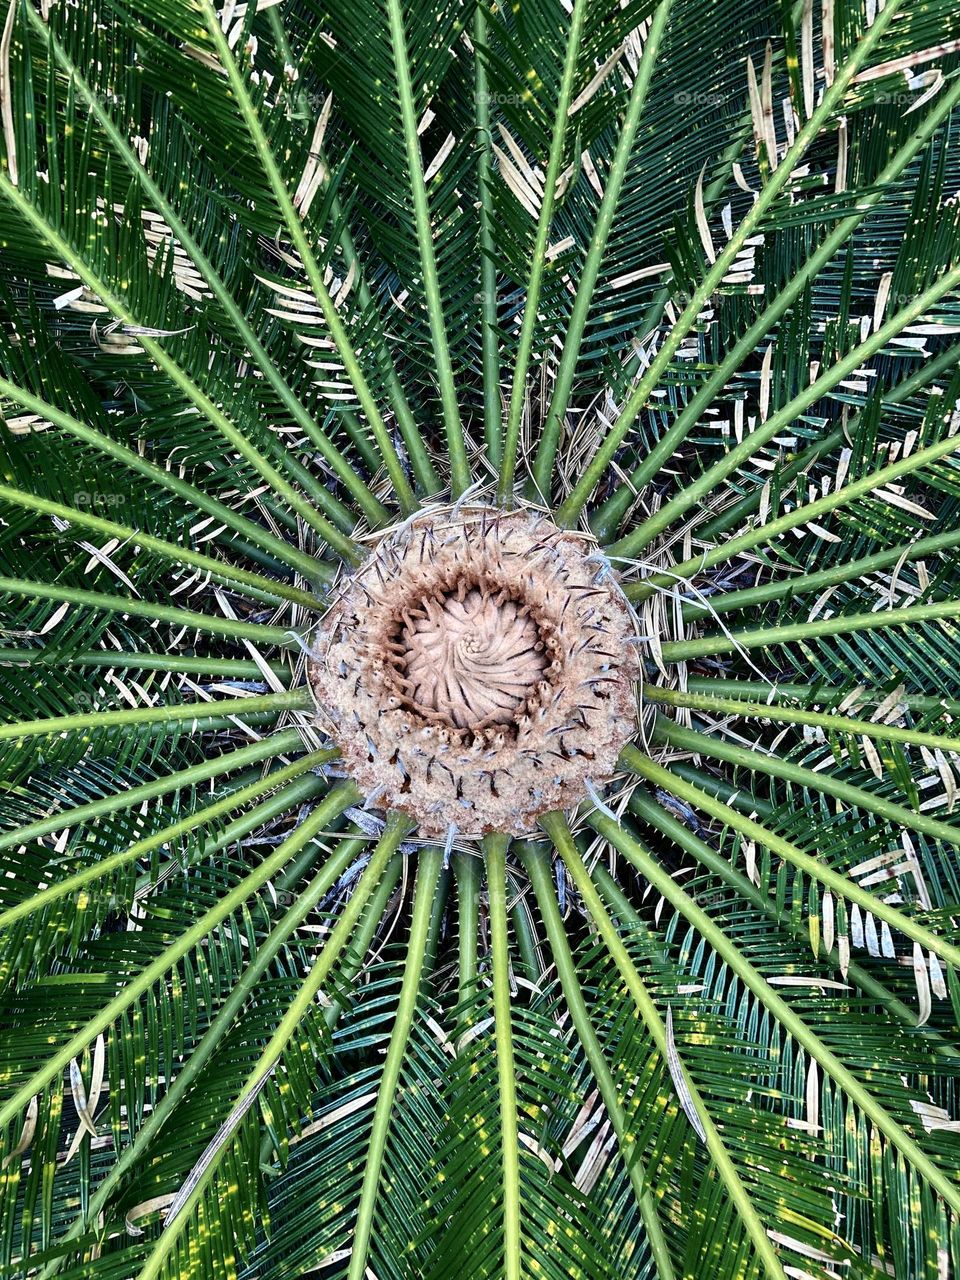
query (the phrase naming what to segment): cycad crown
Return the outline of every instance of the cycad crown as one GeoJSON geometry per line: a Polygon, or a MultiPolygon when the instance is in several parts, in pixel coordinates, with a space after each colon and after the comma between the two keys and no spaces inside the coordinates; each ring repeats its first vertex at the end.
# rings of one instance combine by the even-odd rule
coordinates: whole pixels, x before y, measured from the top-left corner
{"type": "Polygon", "coordinates": [[[0,588],[4,601],[0,665],[0,1275],[40,1277],[475,1278],[947,1280],[960,1264],[957,789],[960,302],[958,124],[960,25],[954,3],[521,0],[517,3],[150,0],[0,5],[0,588]]]}

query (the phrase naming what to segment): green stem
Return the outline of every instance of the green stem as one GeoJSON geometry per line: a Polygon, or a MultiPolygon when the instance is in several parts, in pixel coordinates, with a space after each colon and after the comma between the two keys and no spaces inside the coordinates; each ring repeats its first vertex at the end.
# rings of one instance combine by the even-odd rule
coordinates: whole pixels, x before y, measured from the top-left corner
{"type": "MultiPolygon", "coordinates": [[[[27,8],[33,27],[52,50],[57,62],[99,123],[114,149],[140,186],[156,211],[161,215],[217,299],[251,357],[296,423],[321,454],[372,524],[388,522],[388,514],[360,478],[354,468],[319,428],[311,414],[298,398],[280,372],[222,278],[140,160],[124,134],[116,125],[106,108],[105,99],[89,85],[37,11],[27,8]]],[[[354,521],[348,510],[342,507],[338,523],[348,533],[354,521]]]]}
{"type": "Polygon", "coordinates": [[[686,640],[665,642],[662,646],[662,655],[665,662],[675,663],[717,654],[805,641],[825,636],[853,633],[926,621],[949,619],[960,615],[960,601],[947,600],[895,609],[886,609],[860,614],[843,614],[811,621],[708,636],[686,640]]]}
{"type": "Polygon", "coordinates": [[[824,92],[817,107],[798,133],[779,166],[771,175],[754,203],[694,291],[690,301],[659,349],[577,484],[556,513],[557,523],[568,526],[574,523],[596,485],[606,472],[615,454],[688,333],[750,236],[754,234],[790,179],[805,152],[840,105],[849,84],[873,52],[901,5],[902,0],[892,0],[858,41],[854,42],[850,57],[824,92]]]}
{"type": "MultiPolygon", "coordinates": [[[[612,494],[590,512],[589,527],[603,545],[612,540],[627,508],[635,501],[638,490],[635,480],[636,472],[632,472],[624,482],[618,485],[612,494]]],[[[715,176],[703,192],[704,210],[708,211],[713,209],[726,192],[732,165],[738,161],[746,143],[753,140],[753,120],[748,107],[744,119],[728,145],[712,166],[715,176]]],[[[668,274],[657,290],[634,331],[639,334],[649,334],[662,325],[664,311],[671,298],[672,276],[668,274]]],[[[634,379],[641,364],[641,355],[635,352],[613,371],[619,387],[626,387],[634,379]]]]}
{"type": "MultiPolygon", "coordinates": [[[[950,115],[960,98],[960,81],[947,89],[917,128],[886,165],[868,190],[858,199],[855,211],[839,221],[820,246],[777,292],[773,300],[739,338],[716,369],[685,406],[675,421],[631,475],[631,482],[639,488],[649,483],[675,452],[734,373],[753,352],[826,265],[832,260],[869,212],[881,202],[892,185],[950,115]]],[[[631,542],[632,535],[617,546],[631,542]]]]}
{"type": "Polygon", "coordinates": [[[303,265],[312,291],[321,310],[329,333],[365,416],[373,432],[402,509],[406,512],[414,510],[417,505],[401,463],[334,302],[323,280],[323,273],[319,266],[248,89],[247,84],[231,49],[212,0],[202,0],[203,18],[245,124],[255,151],[268,181],[288,232],[303,265]]]}
{"type": "Polygon", "coordinates": [[[480,861],[474,854],[458,853],[454,857],[454,870],[456,881],[458,904],[458,1037],[473,1024],[473,1003],[478,989],[478,953],[480,894],[480,861]]]}
{"type": "Polygon", "coordinates": [[[684,602],[680,613],[684,621],[702,619],[705,613],[713,614],[739,610],[753,610],[771,600],[811,593],[844,582],[859,579],[894,565],[902,565],[956,546],[960,543],[960,530],[951,530],[941,534],[920,538],[911,543],[879,551],[852,561],[843,562],[828,569],[774,580],[754,587],[718,593],[709,597],[709,604],[699,600],[684,602]]]}
{"type": "MultiPolygon", "coordinates": [[[[138,530],[61,503],[54,502],[5,485],[0,485],[0,499],[21,508],[60,519],[110,538],[142,548],[177,566],[188,565],[195,566],[228,586],[252,585],[276,599],[293,601],[313,611],[323,607],[318,597],[294,587],[193,550],[179,543],[171,543],[138,530]]],[[[328,569],[318,559],[303,557],[310,566],[310,578],[330,576],[328,569]]],[[[297,566],[302,572],[308,567],[305,563],[297,566]]]]}
{"type": "MultiPolygon", "coordinates": [[[[0,649],[0,666],[19,666],[32,669],[75,667],[102,667],[124,669],[172,671],[179,674],[209,675],[219,679],[240,679],[263,680],[263,668],[251,659],[233,659],[214,657],[199,657],[147,652],[124,652],[106,649],[64,653],[52,652],[40,647],[19,649],[0,649]]],[[[266,663],[267,668],[281,677],[290,677],[289,664],[273,661],[266,663]]]]}
{"type": "Polygon", "coordinates": [[[445,920],[452,879],[452,874],[449,867],[443,867],[434,895],[433,907],[428,929],[423,976],[424,980],[435,971],[440,945],[441,931],[445,920]]]}
{"type": "MultiPolygon", "coordinates": [[[[954,966],[960,965],[960,949],[847,877],[789,842],[752,819],[681,779],[629,746],[620,756],[625,767],[691,805],[727,824],[731,829],[760,844],[840,897],[857,905],[954,966]]],[[[876,803],[878,798],[851,788],[859,796],[876,803]]],[[[825,780],[821,774],[812,774],[819,789],[825,780]]],[[[897,812],[917,818],[907,810],[892,806],[897,812]]],[[[756,762],[748,759],[744,767],[757,768],[756,762]]],[[[774,761],[778,767],[787,765],[785,761],[774,761]]],[[[699,741],[703,735],[692,735],[699,741]]],[[[755,753],[744,752],[746,758],[755,753]]],[[[715,754],[711,749],[703,754],[715,754]]]]}
{"type": "Polygon", "coordinates": [[[540,913],[546,930],[568,1012],[599,1090],[618,1141],[619,1148],[639,1207],[658,1280],[674,1280],[675,1272],[654,1196],[649,1188],[647,1176],[612,1075],[593,1025],[579,980],[559,909],[547,859],[537,852],[523,851],[520,857],[533,885],[540,913]]]}
{"type": "MultiPolygon", "coordinates": [[[[312,801],[320,788],[324,786],[324,780],[312,773],[289,784],[260,804],[225,827],[218,837],[207,845],[207,851],[212,855],[224,848],[234,847],[254,830],[262,829],[282,814],[297,810],[301,804],[312,801]]],[[[66,1255],[60,1255],[49,1263],[40,1276],[40,1280],[47,1280],[61,1269],[67,1260],[66,1255]]],[[[155,1108],[165,1117],[164,1105],[167,1095],[163,1095],[155,1108]]],[[[184,1062],[183,1069],[189,1071],[195,1049],[184,1062]]],[[[124,1148],[117,1159],[126,1169],[125,1155],[128,1148],[124,1148]]],[[[147,1127],[154,1112],[145,1117],[143,1126],[138,1135],[147,1127]]],[[[284,876],[279,876],[276,882],[280,887],[284,881],[284,876]]],[[[64,1239],[73,1238],[76,1233],[72,1229],[64,1239]]],[[[94,1215],[88,1209],[87,1222],[93,1220],[94,1215]]],[[[176,1088],[178,1077],[171,1086],[171,1090],[176,1088]]],[[[109,1178],[109,1172],[105,1177],[106,1182],[109,1178]]]]}
{"type": "MultiPolygon", "coordinates": [[[[397,854],[388,864],[384,874],[364,909],[354,935],[343,957],[337,985],[340,991],[345,991],[355,980],[363,967],[364,959],[372,944],[378,927],[382,921],[401,876],[404,859],[403,854],[397,854]]],[[[329,1030],[333,1032],[348,1002],[335,996],[322,1015],[329,1030]]],[[[350,842],[354,847],[366,843],[366,837],[350,842]]]]}
{"type": "Polygon", "coordinates": [[[589,317],[596,284],[609,233],[612,227],[652,78],[661,40],[667,24],[672,0],[662,0],[655,12],[643,47],[638,71],[631,90],[628,106],[606,182],[593,233],[579,279],[572,313],[557,369],[555,384],[541,434],[532,472],[533,480],[541,498],[549,503],[552,476],[562,425],[567,411],[583,337],[589,317]]]}
{"type": "Polygon", "coordinates": [[[850,376],[876,355],[906,327],[931,310],[947,294],[960,285],[960,267],[954,267],[828,369],[785,405],[760,424],[737,445],[678,492],[656,512],[643,521],[629,536],[609,548],[608,555],[634,558],[654,539],[690,509],[703,501],[729,475],[737,470],[763,446],[779,434],[839,383],[850,376]]]}
{"type": "MultiPolygon", "coordinates": [[[[0,393],[99,451],[121,462],[132,470],[169,489],[185,502],[210,515],[251,542],[269,551],[291,567],[297,569],[309,579],[317,577],[319,567],[316,558],[301,551],[182,479],[175,472],[159,466],[114,440],[4,378],[0,378],[0,393]]],[[[218,574],[230,568],[208,557],[210,564],[218,564],[218,574]]],[[[279,586],[271,581],[270,590],[276,595],[279,586]]]]}
{"type": "Polygon", "coordinates": [[[477,151],[477,178],[479,202],[480,303],[484,422],[484,434],[488,458],[494,467],[499,467],[502,456],[502,413],[500,391],[499,333],[497,319],[497,273],[492,192],[493,188],[491,117],[487,74],[484,62],[488,37],[487,14],[484,1],[476,4],[473,30],[477,151]]]}
{"type": "Polygon", "coordinates": [[[850,783],[845,782],[824,771],[815,771],[783,758],[736,745],[714,735],[684,728],[665,717],[658,716],[652,731],[653,739],[691,752],[721,759],[754,772],[766,773],[782,781],[789,782],[834,796],[845,803],[875,813],[898,826],[917,831],[951,845],[960,843],[960,829],[946,822],[912,810],[850,783]]]}
{"type": "Polygon", "coordinates": [[[572,11],[560,88],[543,188],[536,235],[531,262],[513,378],[497,492],[499,501],[505,503],[512,499],[521,427],[526,398],[528,372],[538,318],[540,291],[547,258],[550,234],[579,57],[580,43],[589,0],[572,0],[572,11]]]}
{"type": "Polygon", "coordinates": [[[614,845],[654,889],[680,913],[770,1014],[820,1066],[823,1070],[955,1212],[960,1210],[960,1188],[923,1151],[895,1119],[783,998],[779,996],[715,921],[700,908],[643,846],[603,814],[595,811],[588,819],[595,829],[614,845]]]}
{"type": "Polygon", "coordinates": [[[146,618],[153,622],[164,622],[205,633],[249,640],[262,645],[284,646],[290,644],[291,630],[287,628],[247,622],[183,609],[172,606],[75,588],[59,583],[42,583],[34,581],[0,577],[0,593],[39,599],[46,599],[99,609],[107,612],[146,618]]]}
{"type": "MultiPolygon", "coordinates": [[[[673,841],[759,910],[801,944],[810,938],[804,923],[794,920],[790,910],[779,911],[773,898],[762,892],[744,873],[738,871],[719,853],[668,812],[641,788],[632,793],[629,805],[631,812],[673,841]]],[[[855,960],[847,960],[844,974],[858,987],[905,1025],[913,1029],[918,1028],[918,1014],[855,960]]],[[[960,1056],[960,1051],[937,1032],[920,1030],[935,1051],[953,1058],[960,1056]]],[[[825,962],[835,970],[844,969],[838,950],[835,946],[824,955],[825,962]]]]}
{"type": "Polygon", "coordinates": [[[506,856],[510,843],[509,836],[489,835],[483,841],[489,909],[496,1059],[498,1072],[503,1190],[503,1220],[504,1240],[503,1273],[505,1280],[520,1280],[522,1263],[520,1222],[521,1215],[517,1097],[511,1012],[506,856]]]}
{"type": "MultiPolygon", "coordinates": [[[[92,823],[109,814],[134,808],[158,796],[193,787],[207,780],[224,775],[265,759],[272,759],[301,747],[302,739],[299,730],[290,729],[262,739],[242,748],[225,752],[211,759],[119,793],[113,793],[91,802],[54,813],[43,819],[0,833],[0,850],[28,843],[54,832],[92,823]]],[[[4,919],[0,915],[0,929],[4,919]]]]}
{"type": "Polygon", "coordinates": [[[191,1215],[230,1144],[230,1139],[264,1084],[277,1067],[287,1046],[310,1009],[314,1007],[318,995],[340,953],[349,942],[361,914],[375,891],[409,824],[406,819],[393,816],[389,821],[362,876],[323,946],[321,953],[242,1086],[229,1116],[217,1132],[167,1212],[164,1229],[139,1273],[138,1280],[156,1280],[164,1271],[165,1261],[191,1219],[191,1215]]]}
{"type": "Polygon", "coordinates": [[[396,73],[396,89],[399,102],[407,157],[407,170],[423,278],[423,287],[431,334],[450,465],[452,494],[456,498],[470,486],[470,473],[452,368],[435,257],[432,228],[418,136],[416,111],[400,0],[385,0],[396,73]]]}
{"type": "MultiPolygon", "coordinates": [[[[772,690],[777,696],[832,706],[838,706],[849,694],[848,688],[792,683],[773,683],[759,680],[743,681],[689,676],[687,683],[689,690],[708,694],[725,693],[745,699],[770,697],[772,690]]],[[[909,710],[932,714],[943,712],[952,716],[960,716],[960,700],[950,700],[931,695],[915,695],[904,692],[898,694],[898,702],[909,710]]],[[[863,690],[858,697],[858,705],[878,705],[886,699],[887,693],[863,690]]]]}
{"type": "Polygon", "coordinates": [[[515,963],[515,972],[537,987],[545,977],[545,968],[531,911],[525,897],[521,892],[517,892],[510,913],[516,944],[517,952],[515,963]]]}
{"type": "Polygon", "coordinates": [[[644,700],[670,706],[697,709],[717,714],[740,716],[817,727],[828,733],[846,734],[960,754],[960,738],[844,716],[784,706],[778,703],[752,702],[678,690],[644,688],[644,700]]]}
{"type": "MultiPolygon", "coordinates": [[[[133,1141],[124,1147],[99,1184],[86,1209],[79,1214],[58,1242],[58,1248],[85,1232],[88,1224],[95,1223],[117,1187],[145,1156],[156,1135],[176,1110],[247,1002],[256,991],[281,949],[345,871],[356,856],[359,842],[349,839],[341,842],[320,871],[298,895],[287,911],[258,945],[253,959],[235,983],[199,1041],[186,1057],[180,1070],[153,1110],[147,1114],[133,1141]]],[[[67,1260],[62,1257],[50,1263],[38,1280],[51,1280],[67,1260]]]]}
{"type": "Polygon", "coordinates": [[[33,1096],[59,1077],[72,1058],[82,1053],[98,1035],[108,1030],[124,1011],[144,995],[178,963],[276,874],[290,857],[317,833],[331,819],[356,800],[356,793],[351,783],[334,789],[303,823],[253,872],[232,888],[131,981],[57,1051],[0,1107],[0,1126],[6,1125],[16,1117],[33,1096]]]}
{"type": "MultiPolygon", "coordinates": [[[[198,715],[190,721],[190,733],[199,739],[200,735],[222,731],[235,732],[239,729],[246,732],[249,727],[270,726],[284,713],[284,709],[273,709],[245,711],[241,717],[237,712],[219,715],[198,715]]],[[[170,723],[178,723],[165,718],[161,720],[152,719],[138,727],[137,734],[149,739],[164,735],[170,723]]]]}
{"type": "Polygon", "coordinates": [[[774,804],[741,787],[734,786],[722,779],[698,769],[687,761],[673,760],[671,764],[671,769],[688,781],[722,800],[739,811],[769,819],[774,811],[774,804]]]}
{"type": "MultiPolygon", "coordinates": [[[[541,824],[550,836],[625,984],[662,1059],[667,1062],[668,1048],[666,1029],[655,1004],[638,973],[577,849],[563,816],[558,812],[541,817],[541,824]]],[[[706,1145],[728,1194],[740,1217],[769,1280],[787,1280],[780,1261],[718,1130],[686,1068],[680,1062],[679,1069],[706,1136],[706,1145]]]]}
{"type": "Polygon", "coordinates": [[[54,735],[77,731],[87,733],[107,728],[176,723],[209,718],[229,707],[229,717],[243,717],[246,712],[271,712],[278,716],[288,711],[308,709],[312,704],[312,696],[307,689],[300,688],[279,693],[260,696],[210,700],[206,702],[82,713],[0,725],[0,741],[20,742],[31,736],[54,735]]]}
{"type": "MultiPolygon", "coordinates": [[[[11,181],[6,173],[0,172],[0,192],[68,267],[99,299],[116,320],[139,331],[137,341],[147,355],[181,393],[187,397],[205,419],[221,434],[276,494],[314,530],[320,538],[348,563],[355,563],[359,555],[358,548],[291,485],[166,352],[161,340],[147,336],[142,331],[145,327],[103,280],[94,274],[80,255],[42,216],[11,181]]],[[[285,450],[282,456],[289,467],[293,459],[285,450]]]]}
{"type": "Polygon", "coordinates": [[[83,869],[62,879],[0,913],[0,932],[8,929],[19,920],[46,908],[53,902],[72,895],[78,895],[89,884],[111,874],[118,869],[132,864],[156,850],[171,846],[182,836],[199,827],[205,826],[255,800],[282,784],[323,765],[337,755],[336,751],[324,750],[306,755],[203,807],[132,845],[127,849],[99,859],[83,869]]]}
{"type": "MultiPolygon", "coordinates": [[[[205,842],[204,853],[210,857],[225,849],[236,849],[241,841],[253,832],[266,830],[270,824],[279,818],[292,819],[299,812],[300,806],[325,800],[330,789],[329,780],[321,774],[311,770],[284,786],[272,792],[261,802],[232,820],[217,834],[205,842]]],[[[315,864],[316,850],[307,845],[274,877],[272,882],[278,891],[287,890],[315,864]]],[[[342,824],[339,813],[328,818],[328,829],[321,834],[325,840],[329,830],[338,830],[342,824]]],[[[140,877],[137,887],[147,888],[150,878],[145,875],[140,877]]],[[[366,844],[366,837],[358,837],[362,844],[366,844]]]]}
{"type": "MultiPolygon", "coordinates": [[[[915,392],[928,386],[960,360],[960,344],[955,344],[928,359],[916,370],[883,395],[883,405],[899,405],[908,400],[915,392]]],[[[850,439],[855,436],[863,413],[859,410],[848,423],[833,429],[827,435],[815,440],[790,460],[785,460],[778,473],[781,486],[785,486],[811,467],[817,459],[844,442],[849,433],[850,439]]],[[[697,536],[705,541],[712,541],[744,520],[759,507],[764,485],[757,485],[754,489],[722,511],[698,529],[697,536]]]]}
{"type": "MultiPolygon", "coordinates": [[[[689,578],[720,563],[725,563],[740,553],[772,542],[782,534],[812,521],[816,521],[857,499],[871,494],[903,476],[912,474],[925,466],[935,463],[960,449],[960,439],[950,436],[848,483],[821,498],[795,507],[790,511],[729,540],[709,551],[672,566],[669,575],[652,574],[644,583],[633,584],[628,593],[630,600],[642,599],[653,593],[657,586],[673,582],[678,578],[689,578]]],[[[945,536],[960,540],[960,532],[952,530],[945,536]]],[[[840,565],[829,572],[845,572],[846,566],[840,565]]],[[[891,555],[888,550],[867,559],[891,555]]],[[[897,558],[905,549],[897,548],[892,555],[897,558]]],[[[897,562],[895,557],[886,563],[897,562]]]]}
{"type": "MultiPolygon", "coordinates": [[[[383,331],[379,330],[371,336],[376,348],[376,358],[387,389],[417,482],[426,494],[436,493],[443,487],[430,460],[399,379],[383,331]]],[[[321,187],[328,199],[331,218],[337,227],[336,236],[348,270],[353,272],[360,314],[372,314],[376,305],[351,234],[347,226],[341,202],[329,179],[332,170],[321,145],[317,151],[321,166],[321,187]]],[[[341,409],[339,418],[372,472],[380,466],[380,459],[368,435],[354,413],[341,409]]],[[[279,10],[274,5],[266,11],[267,20],[273,32],[285,66],[296,67],[296,59],[287,37],[279,10]]],[[[309,116],[310,112],[306,94],[297,86],[303,84],[301,79],[292,89],[293,97],[303,104],[303,116],[309,116]]]]}
{"type": "MultiPolygon", "coordinates": [[[[363,908],[353,936],[342,957],[338,977],[338,991],[329,1002],[321,1015],[329,1033],[333,1033],[349,1003],[339,995],[353,983],[363,966],[365,957],[386,911],[388,903],[400,877],[404,858],[398,854],[391,860],[379,884],[363,908]]],[[[274,1160],[275,1140],[267,1130],[261,1138],[261,1163],[268,1168],[274,1160]]],[[[351,842],[361,847],[365,842],[365,837],[351,842]]]]}
{"type": "MultiPolygon", "coordinates": [[[[410,462],[411,469],[424,494],[436,494],[444,487],[431,461],[387,347],[380,327],[370,336],[377,345],[375,354],[410,462]]],[[[377,305],[371,293],[351,236],[344,223],[339,197],[330,196],[330,213],[341,227],[339,241],[348,270],[354,270],[359,310],[364,314],[371,314],[377,305]]],[[[341,411],[340,417],[371,469],[376,470],[381,463],[374,443],[363,432],[362,426],[354,414],[348,411],[341,411]]],[[[272,7],[267,13],[272,16],[277,11],[272,7]]]]}
{"type": "Polygon", "coordinates": [[[401,992],[378,1091],[348,1271],[348,1280],[363,1280],[367,1273],[367,1262],[385,1151],[396,1092],[417,1005],[434,895],[442,865],[442,850],[424,847],[417,856],[417,877],[401,992]]]}

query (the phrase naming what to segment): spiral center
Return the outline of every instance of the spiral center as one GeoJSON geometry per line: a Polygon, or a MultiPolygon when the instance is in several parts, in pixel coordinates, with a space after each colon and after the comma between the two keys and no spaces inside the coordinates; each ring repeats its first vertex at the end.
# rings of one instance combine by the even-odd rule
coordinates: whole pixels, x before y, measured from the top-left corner
{"type": "Polygon", "coordinates": [[[406,612],[400,638],[399,668],[411,708],[428,718],[437,718],[461,730],[512,722],[536,693],[549,661],[539,627],[525,605],[477,587],[424,601],[419,608],[406,612]]]}
{"type": "Polygon", "coordinates": [[[412,816],[422,836],[446,840],[451,829],[478,837],[490,831],[529,836],[541,814],[572,806],[616,772],[620,750],[635,732],[638,665],[631,611],[611,569],[584,535],[556,527],[541,512],[459,504],[425,510],[383,537],[355,573],[346,577],[317,631],[308,672],[322,722],[341,750],[343,767],[369,802],[412,816]]]}

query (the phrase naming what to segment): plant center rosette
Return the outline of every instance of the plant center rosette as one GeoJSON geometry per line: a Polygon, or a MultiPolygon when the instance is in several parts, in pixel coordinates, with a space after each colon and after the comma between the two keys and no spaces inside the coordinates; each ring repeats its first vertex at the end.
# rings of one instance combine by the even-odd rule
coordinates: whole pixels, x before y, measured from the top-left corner
{"type": "Polygon", "coordinates": [[[574,806],[614,774],[619,751],[636,730],[636,683],[640,668],[633,615],[610,567],[587,537],[560,529],[535,510],[502,511],[486,506],[427,510],[383,537],[357,571],[343,577],[315,637],[308,673],[324,727],[340,748],[345,769],[372,806],[406,812],[427,838],[444,838],[453,827],[463,837],[495,832],[529,835],[542,813],[574,806]]]}

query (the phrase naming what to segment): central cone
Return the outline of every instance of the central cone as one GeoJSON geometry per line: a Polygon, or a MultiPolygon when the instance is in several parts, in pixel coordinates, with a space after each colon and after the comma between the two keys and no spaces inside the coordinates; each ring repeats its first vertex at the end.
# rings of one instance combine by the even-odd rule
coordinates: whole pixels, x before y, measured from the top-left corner
{"type": "Polygon", "coordinates": [[[547,663],[544,642],[527,606],[477,587],[441,598],[425,600],[405,624],[402,635],[405,652],[403,664],[413,708],[440,721],[446,719],[459,728],[478,728],[488,724],[513,723],[520,708],[535,694],[547,663]]]}
{"type": "Polygon", "coordinates": [[[630,609],[606,561],[585,536],[559,529],[538,512],[477,508],[428,510],[384,536],[357,571],[344,579],[318,631],[309,676],[323,719],[341,750],[345,768],[370,803],[409,814],[425,837],[443,837],[453,825],[463,835],[530,834],[540,814],[579,803],[588,782],[600,787],[614,772],[619,751],[635,730],[637,659],[630,609]]]}

